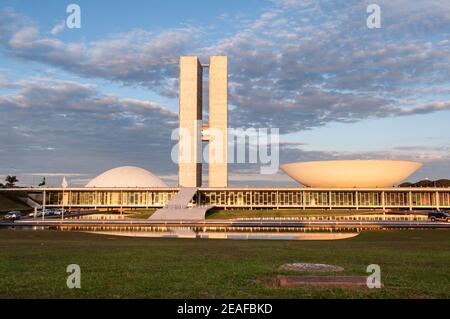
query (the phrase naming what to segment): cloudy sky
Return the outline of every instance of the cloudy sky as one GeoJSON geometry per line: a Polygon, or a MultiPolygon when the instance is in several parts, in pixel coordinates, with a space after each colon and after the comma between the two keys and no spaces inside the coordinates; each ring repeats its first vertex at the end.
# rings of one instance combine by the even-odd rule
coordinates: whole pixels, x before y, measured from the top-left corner
{"type": "MultiPolygon", "coordinates": [[[[64,174],[72,186],[82,185],[100,172],[120,165],[136,165],[150,170],[172,184],[176,184],[177,167],[170,159],[170,152],[176,141],[171,141],[171,133],[178,123],[178,60],[180,55],[199,55],[204,63],[209,55],[229,55],[230,127],[280,128],[281,137],[280,162],[333,159],[406,159],[423,161],[425,166],[411,177],[411,181],[427,178],[450,178],[450,2],[446,0],[394,0],[384,1],[322,0],[281,0],[277,1],[245,0],[211,1],[206,0],[126,1],[77,0],[81,10],[81,29],[69,29],[65,23],[67,2],[56,0],[36,1],[0,0],[0,176],[17,175],[22,185],[36,185],[44,175],[51,185],[58,186],[64,174]],[[381,9],[381,29],[367,28],[367,5],[377,3],[381,9]]],[[[231,165],[230,185],[294,185],[282,172],[272,175],[259,175],[259,165],[231,165]]]]}

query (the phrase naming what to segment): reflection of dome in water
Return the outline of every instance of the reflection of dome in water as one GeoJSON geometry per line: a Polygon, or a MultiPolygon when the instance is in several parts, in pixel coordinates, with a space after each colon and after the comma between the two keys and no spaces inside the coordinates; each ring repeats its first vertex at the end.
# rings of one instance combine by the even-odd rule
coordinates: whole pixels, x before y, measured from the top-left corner
{"type": "Polygon", "coordinates": [[[374,188],[391,187],[401,182],[422,166],[420,162],[389,160],[340,160],[336,161],[323,161],[290,163],[281,165],[282,170],[286,172],[289,176],[298,182],[306,186],[320,188],[374,188]]]}
{"type": "Polygon", "coordinates": [[[168,187],[168,185],[161,180],[161,179],[150,172],[144,169],[138,167],[128,166],[124,166],[122,167],[118,167],[107,171],[99,175],[95,178],[90,181],[85,187],[106,187],[104,188],[113,187],[168,187]]]}

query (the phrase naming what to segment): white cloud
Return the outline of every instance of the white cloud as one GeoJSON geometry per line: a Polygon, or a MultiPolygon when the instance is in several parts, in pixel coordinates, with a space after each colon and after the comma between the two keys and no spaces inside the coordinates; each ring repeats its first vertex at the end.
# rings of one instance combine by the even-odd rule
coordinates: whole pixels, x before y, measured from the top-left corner
{"type": "Polygon", "coordinates": [[[17,49],[24,48],[32,48],[32,44],[31,42],[35,40],[38,34],[38,30],[34,27],[25,27],[21,29],[20,29],[13,34],[9,42],[9,45],[13,48],[17,49]]]}
{"type": "Polygon", "coordinates": [[[53,35],[55,35],[59,33],[64,30],[65,26],[65,22],[66,21],[62,20],[56,24],[51,30],[50,33],[53,35]]]}
{"type": "Polygon", "coordinates": [[[301,1],[285,0],[276,2],[251,23],[245,20],[233,35],[219,38],[207,47],[202,39],[214,36],[204,28],[185,26],[155,32],[139,29],[112,35],[104,39],[90,42],[66,43],[56,39],[40,37],[37,28],[22,24],[16,14],[8,14],[10,20],[19,22],[14,27],[7,23],[0,27],[8,31],[11,52],[20,58],[45,63],[85,77],[103,78],[128,85],[140,85],[171,98],[177,97],[177,62],[181,54],[198,54],[202,56],[225,53],[230,58],[230,102],[236,107],[229,116],[234,126],[248,125],[282,127],[285,132],[293,132],[323,125],[331,121],[352,122],[369,117],[384,117],[442,110],[447,107],[414,109],[421,106],[416,88],[431,88],[429,96],[437,92],[432,88],[450,82],[447,75],[450,70],[450,45],[435,34],[446,24],[446,15],[437,10],[447,8],[436,0],[431,3],[432,10],[422,3],[418,6],[408,6],[404,1],[382,2],[387,22],[382,24],[389,34],[401,31],[395,41],[386,41],[383,33],[369,32],[364,23],[358,23],[358,18],[365,20],[365,4],[358,1],[339,3],[332,1],[301,1]],[[427,25],[426,31],[436,40],[419,40],[408,33],[409,22],[420,23],[427,25]],[[401,24],[394,23],[395,17],[401,15],[401,24]],[[440,23],[428,23],[436,17],[440,23]]]}
{"type": "MultiPolygon", "coordinates": [[[[177,97],[178,56],[185,54],[197,54],[204,58],[210,55],[225,54],[229,56],[230,82],[230,126],[281,127],[281,133],[296,132],[338,121],[348,123],[364,119],[438,112],[450,109],[450,81],[449,2],[435,0],[411,2],[407,0],[381,1],[383,28],[373,32],[367,29],[365,23],[367,1],[312,1],[278,0],[255,20],[242,19],[220,20],[219,30],[233,30],[216,37],[214,26],[198,27],[190,25],[155,31],[138,29],[111,35],[103,39],[92,41],[67,42],[41,35],[37,26],[14,12],[0,12],[0,44],[11,57],[45,64],[84,78],[78,82],[36,78],[17,82],[15,94],[0,97],[1,111],[14,109],[9,115],[17,128],[14,137],[7,137],[12,142],[29,138],[37,130],[52,142],[41,147],[67,144],[92,155],[91,162],[100,156],[104,163],[97,163],[98,167],[114,161],[107,156],[117,149],[116,158],[129,160],[135,158],[150,164],[149,158],[138,158],[135,153],[153,143],[161,146],[161,154],[168,149],[165,126],[176,127],[177,117],[156,103],[102,94],[96,87],[85,83],[94,78],[132,86],[143,86],[154,92],[173,98],[177,97]],[[40,124],[51,119],[58,122],[53,128],[40,124]],[[67,138],[67,130],[76,141],[67,138]]],[[[441,161],[447,158],[440,153],[424,150],[419,157],[441,161]]],[[[302,153],[305,158],[313,159],[334,156],[330,153],[302,153]]],[[[300,146],[285,142],[284,148],[297,152],[300,146]]],[[[0,77],[0,87],[12,84],[0,77]]],[[[385,154],[402,155],[389,149],[385,154]]],[[[166,165],[163,169],[166,176],[171,174],[166,165]]],[[[8,142],[1,148],[12,149],[8,142]]],[[[337,152],[336,156],[354,156],[337,152]]]]}

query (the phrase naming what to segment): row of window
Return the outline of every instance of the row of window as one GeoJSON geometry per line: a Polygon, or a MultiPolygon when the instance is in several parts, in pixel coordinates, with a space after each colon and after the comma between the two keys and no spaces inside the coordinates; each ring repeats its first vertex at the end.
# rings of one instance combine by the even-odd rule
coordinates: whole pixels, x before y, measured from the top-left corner
{"type": "MultiPolygon", "coordinates": [[[[436,193],[432,192],[413,192],[411,198],[408,192],[385,192],[384,204],[381,192],[343,192],[331,191],[327,192],[303,191],[261,191],[209,191],[200,193],[200,203],[206,205],[210,204],[220,206],[321,206],[325,207],[332,206],[400,206],[409,207],[410,203],[413,206],[437,206],[436,193]]],[[[450,206],[450,193],[439,193],[439,206],[450,206]]]]}
{"type": "Polygon", "coordinates": [[[176,191],[146,192],[134,192],[126,191],[128,192],[113,191],[109,192],[103,191],[95,192],[89,191],[83,192],[81,191],[63,192],[47,192],[47,197],[46,201],[47,205],[55,205],[80,206],[84,205],[89,206],[157,206],[157,207],[165,205],[176,193],[176,191]]]}
{"type": "MultiPolygon", "coordinates": [[[[437,197],[435,192],[402,192],[396,191],[384,193],[384,204],[381,191],[306,191],[302,190],[296,191],[232,191],[200,191],[193,201],[203,205],[228,206],[237,206],[297,207],[350,207],[354,206],[365,207],[389,206],[396,207],[408,207],[433,206],[450,207],[450,192],[440,192],[437,197]]],[[[47,191],[46,205],[103,206],[153,206],[157,207],[165,205],[176,193],[176,191],[153,191],[149,192],[117,191],[72,191],[63,193],[59,191],[47,191]]]]}

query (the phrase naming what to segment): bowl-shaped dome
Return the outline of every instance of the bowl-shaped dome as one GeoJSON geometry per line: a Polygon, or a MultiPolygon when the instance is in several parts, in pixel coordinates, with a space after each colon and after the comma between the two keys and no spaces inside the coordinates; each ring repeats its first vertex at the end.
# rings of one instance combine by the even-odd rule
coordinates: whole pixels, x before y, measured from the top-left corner
{"type": "Polygon", "coordinates": [[[420,162],[389,160],[339,160],[337,161],[325,161],[303,162],[289,163],[281,165],[281,169],[298,182],[308,187],[325,188],[378,188],[391,187],[401,182],[422,166],[420,162]]]}
{"type": "Polygon", "coordinates": [[[85,187],[96,187],[100,188],[119,187],[125,188],[126,187],[169,187],[162,180],[150,172],[144,169],[138,167],[128,166],[124,166],[122,167],[118,167],[107,171],[101,174],[89,182],[85,187]]]}

